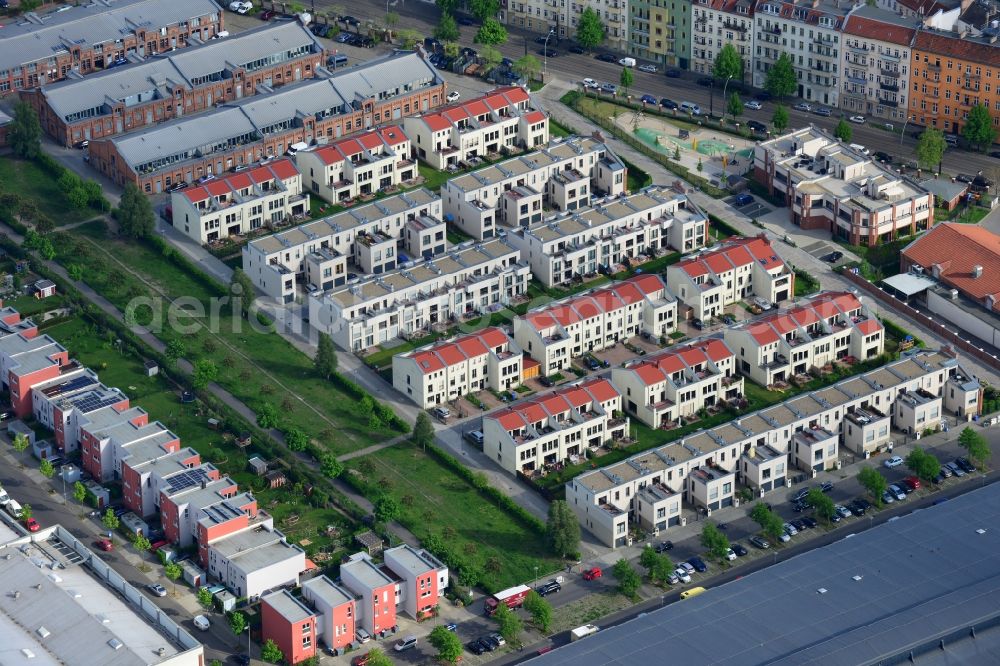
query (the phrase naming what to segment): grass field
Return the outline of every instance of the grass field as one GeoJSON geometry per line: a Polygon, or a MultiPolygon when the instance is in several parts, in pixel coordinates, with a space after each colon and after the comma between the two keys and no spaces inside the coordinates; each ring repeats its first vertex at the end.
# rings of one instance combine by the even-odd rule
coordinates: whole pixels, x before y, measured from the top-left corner
{"type": "Polygon", "coordinates": [[[0,159],[0,193],[13,193],[33,202],[41,213],[51,219],[56,226],[63,226],[91,219],[103,213],[89,208],[81,210],[73,208],[60,187],[57,180],[41,169],[33,162],[7,156],[0,159]]]}

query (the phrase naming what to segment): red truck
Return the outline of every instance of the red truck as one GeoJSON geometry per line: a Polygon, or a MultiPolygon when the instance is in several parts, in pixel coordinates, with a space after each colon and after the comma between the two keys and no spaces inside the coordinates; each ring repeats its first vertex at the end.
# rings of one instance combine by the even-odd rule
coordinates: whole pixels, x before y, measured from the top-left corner
{"type": "Polygon", "coordinates": [[[493,616],[501,603],[513,610],[521,606],[532,588],[525,585],[519,585],[499,592],[492,596],[487,598],[484,603],[484,608],[486,616],[493,616]]]}

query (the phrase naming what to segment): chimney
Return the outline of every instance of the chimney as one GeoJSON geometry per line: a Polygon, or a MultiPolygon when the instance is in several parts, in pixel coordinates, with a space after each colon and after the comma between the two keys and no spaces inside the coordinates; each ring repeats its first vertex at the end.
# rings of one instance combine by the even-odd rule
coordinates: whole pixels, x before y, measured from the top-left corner
{"type": "Polygon", "coordinates": [[[972,269],[972,277],[977,278],[981,277],[983,272],[983,267],[980,265],[975,265],[972,269]]]}

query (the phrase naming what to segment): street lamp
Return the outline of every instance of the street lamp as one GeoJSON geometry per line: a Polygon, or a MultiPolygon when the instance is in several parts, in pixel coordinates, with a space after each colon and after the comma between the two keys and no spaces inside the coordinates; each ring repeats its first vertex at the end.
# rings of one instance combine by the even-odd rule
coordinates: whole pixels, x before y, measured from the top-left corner
{"type": "MultiPolygon", "coordinates": [[[[723,101],[722,99],[723,104],[727,104],[727,95],[726,95],[728,84],[733,77],[733,75],[729,75],[726,79],[724,86],[723,95],[723,101]]],[[[723,112],[723,116],[725,115],[723,112]]]]}
{"type": "Polygon", "coordinates": [[[64,504],[67,500],[66,477],[66,473],[68,465],[61,465],[60,469],[62,480],[64,504]]]}
{"type": "Polygon", "coordinates": [[[901,134],[900,139],[900,146],[902,146],[904,137],[905,137],[905,132],[907,123],[911,120],[915,120],[915,115],[913,116],[908,115],[904,121],[904,123],[901,134]]]}
{"type": "Polygon", "coordinates": [[[543,76],[547,74],[547,56],[548,50],[547,46],[549,38],[554,35],[554,31],[551,27],[545,39],[543,47],[543,76]]]}

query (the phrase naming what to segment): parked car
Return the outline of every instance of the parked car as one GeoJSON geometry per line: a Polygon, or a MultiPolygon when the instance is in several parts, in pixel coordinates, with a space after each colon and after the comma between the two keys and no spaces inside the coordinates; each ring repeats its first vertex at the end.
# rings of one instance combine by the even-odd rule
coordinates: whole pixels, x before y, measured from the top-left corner
{"type": "Polygon", "coordinates": [[[919,479],[915,476],[910,476],[903,479],[902,483],[911,491],[915,491],[921,487],[921,483],[919,479]]]}
{"type": "Polygon", "coordinates": [[[733,543],[731,549],[737,557],[743,557],[747,555],[748,551],[742,544],[738,543],[733,543]]]}
{"type": "Polygon", "coordinates": [[[804,521],[800,519],[796,519],[788,522],[797,532],[803,532],[807,529],[806,525],[804,521]]]}
{"type": "Polygon", "coordinates": [[[253,8],[253,4],[251,2],[244,0],[236,0],[229,4],[229,9],[234,12],[240,14],[246,14],[253,8]]]}
{"type": "Polygon", "coordinates": [[[645,104],[653,105],[657,105],[657,102],[656,98],[649,94],[645,94],[641,96],[640,101],[645,104]]]}
{"type": "Polygon", "coordinates": [[[617,90],[617,85],[610,83],[603,83],[601,86],[602,93],[603,92],[611,94],[616,94],[617,90]]]}
{"type": "Polygon", "coordinates": [[[695,556],[686,561],[690,564],[700,573],[703,573],[707,571],[707,566],[701,558],[697,556],[695,556]]]}
{"type": "Polygon", "coordinates": [[[737,207],[742,207],[754,203],[754,199],[752,195],[748,193],[740,193],[734,198],[733,205],[737,207]]]}
{"type": "Polygon", "coordinates": [[[484,439],[484,434],[480,431],[472,431],[465,434],[465,438],[472,443],[479,446],[483,445],[484,439]]]}
{"type": "Polygon", "coordinates": [[[830,493],[833,489],[833,484],[830,482],[823,482],[818,486],[822,493],[830,493]]]}
{"type": "Polygon", "coordinates": [[[277,16],[277,12],[272,9],[267,9],[262,11],[259,15],[259,19],[263,21],[269,21],[277,16]]]}
{"type": "Polygon", "coordinates": [[[573,54],[584,54],[587,52],[583,48],[578,45],[574,44],[568,48],[568,51],[573,54]]]}
{"type": "Polygon", "coordinates": [[[843,258],[843,253],[840,251],[834,251],[822,256],[822,260],[830,263],[834,263],[838,261],[843,258]]]}
{"type": "Polygon", "coordinates": [[[466,649],[470,652],[477,656],[482,654],[487,651],[487,647],[483,643],[482,639],[475,639],[466,644],[466,649]]]}
{"type": "Polygon", "coordinates": [[[643,64],[639,65],[637,69],[640,71],[648,73],[657,73],[657,66],[650,64],[643,64]]]}
{"type": "Polygon", "coordinates": [[[616,62],[616,57],[612,54],[606,53],[596,54],[595,59],[603,62],[614,63],[616,62]]]}
{"type": "Polygon", "coordinates": [[[864,124],[866,121],[865,117],[860,115],[853,115],[848,118],[850,122],[860,124],[864,124]]]}
{"type": "Polygon", "coordinates": [[[805,526],[806,528],[811,529],[815,528],[818,524],[816,520],[808,516],[806,516],[801,519],[801,521],[805,526]]]}
{"type": "Polygon", "coordinates": [[[899,456],[892,456],[892,457],[884,461],[883,465],[887,468],[892,468],[897,467],[903,464],[903,459],[899,456]]]}
{"type": "Polygon", "coordinates": [[[24,522],[25,528],[30,532],[37,532],[40,528],[39,524],[35,518],[27,518],[24,522]]]}
{"type": "Polygon", "coordinates": [[[673,549],[673,543],[668,540],[666,541],[662,541],[655,546],[654,550],[658,553],[662,553],[673,549]]]}
{"type": "Polygon", "coordinates": [[[554,49],[549,49],[543,48],[538,50],[538,54],[549,58],[553,58],[559,55],[558,51],[554,49]]]}
{"type": "Polygon", "coordinates": [[[710,87],[714,86],[714,79],[711,77],[701,77],[697,79],[696,83],[701,86],[710,87]]]}
{"type": "Polygon", "coordinates": [[[584,78],[581,82],[585,89],[599,89],[600,85],[597,81],[591,78],[584,78]]]}
{"type": "Polygon", "coordinates": [[[543,597],[549,594],[555,593],[561,591],[561,584],[555,580],[551,580],[536,588],[536,592],[543,597]]]}
{"type": "Polygon", "coordinates": [[[599,360],[592,356],[584,356],[583,362],[589,370],[596,370],[600,368],[601,364],[599,360]]]}
{"type": "Polygon", "coordinates": [[[698,318],[696,318],[691,321],[691,325],[696,329],[698,330],[702,330],[704,328],[704,324],[702,320],[698,318]]]}
{"type": "Polygon", "coordinates": [[[726,553],[725,555],[725,559],[729,561],[731,561],[735,560],[737,556],[736,555],[733,549],[734,548],[729,548],[726,553]]]}
{"type": "Polygon", "coordinates": [[[759,101],[755,100],[749,100],[744,103],[744,107],[748,109],[754,110],[758,110],[762,109],[762,105],[759,101]]]}
{"type": "Polygon", "coordinates": [[[793,108],[795,110],[807,112],[811,111],[812,109],[811,105],[807,103],[802,102],[794,105],[793,108]]]}
{"type": "Polygon", "coordinates": [[[752,545],[761,550],[765,550],[770,548],[770,544],[764,539],[755,535],[748,538],[748,542],[752,545]]]}
{"type": "Polygon", "coordinates": [[[690,562],[686,561],[685,562],[681,562],[677,565],[683,569],[689,574],[695,573],[695,568],[690,562]]]}
{"type": "Polygon", "coordinates": [[[773,307],[770,301],[764,298],[760,297],[754,297],[751,302],[764,310],[769,310],[773,307]]]}
{"type": "Polygon", "coordinates": [[[432,410],[432,415],[439,419],[444,420],[450,417],[450,410],[446,408],[442,407],[437,407],[432,410]]]}
{"type": "Polygon", "coordinates": [[[355,642],[362,644],[366,643],[370,641],[372,637],[370,633],[366,630],[362,628],[358,628],[355,633],[355,642]]]}
{"type": "Polygon", "coordinates": [[[949,478],[953,476],[952,470],[944,464],[941,464],[940,471],[941,475],[945,478],[949,478]]]}
{"type": "Polygon", "coordinates": [[[841,518],[846,518],[851,516],[852,512],[846,507],[842,505],[835,505],[835,510],[841,518]]]}
{"type": "Polygon", "coordinates": [[[665,75],[670,78],[679,78],[682,74],[681,70],[674,68],[669,68],[665,71],[665,75]]]}
{"type": "Polygon", "coordinates": [[[894,503],[895,499],[895,494],[891,490],[887,489],[881,495],[881,499],[884,504],[889,504],[894,503]]]}
{"type": "Polygon", "coordinates": [[[975,466],[965,457],[960,457],[955,459],[955,463],[967,473],[974,473],[977,471],[975,466]]]}
{"type": "Polygon", "coordinates": [[[598,567],[595,566],[582,573],[584,580],[594,580],[602,577],[602,570],[598,567]]]}
{"type": "Polygon", "coordinates": [[[691,578],[687,570],[679,566],[674,572],[674,576],[676,576],[680,582],[687,583],[691,583],[691,578]]]}
{"type": "Polygon", "coordinates": [[[94,546],[103,551],[108,552],[113,551],[113,544],[111,540],[107,538],[95,539],[94,546]]]}
{"type": "Polygon", "coordinates": [[[959,477],[963,477],[966,473],[957,463],[953,461],[946,464],[945,467],[951,470],[954,476],[959,477]]]}
{"type": "Polygon", "coordinates": [[[545,387],[550,387],[554,386],[554,382],[549,377],[545,376],[541,376],[538,380],[541,385],[545,387]]]}
{"type": "Polygon", "coordinates": [[[827,107],[820,107],[814,110],[814,112],[817,115],[825,117],[830,117],[833,112],[831,108],[827,107]]]}
{"type": "Polygon", "coordinates": [[[393,649],[397,652],[405,651],[416,647],[418,641],[416,637],[411,635],[400,639],[394,644],[393,649]]]}
{"type": "Polygon", "coordinates": [[[749,120],[747,123],[747,127],[753,132],[761,134],[765,134],[769,131],[765,124],[755,120],[749,120]]]}
{"type": "Polygon", "coordinates": [[[800,513],[810,507],[803,501],[797,501],[792,503],[792,508],[795,513],[800,513]]]}
{"type": "Polygon", "coordinates": [[[450,91],[445,99],[449,102],[455,102],[459,100],[461,96],[458,91],[450,91]]]}
{"type": "Polygon", "coordinates": [[[492,633],[486,638],[497,647],[501,647],[507,644],[502,635],[498,633],[492,633]]]}
{"type": "Polygon", "coordinates": [[[792,498],[792,501],[796,502],[800,502],[804,500],[808,495],[809,489],[805,488],[802,488],[795,493],[792,498]]]}
{"type": "Polygon", "coordinates": [[[674,110],[678,109],[678,104],[674,101],[668,98],[662,98],[660,101],[660,106],[667,110],[674,110]]]}
{"type": "Polygon", "coordinates": [[[202,631],[208,631],[211,625],[209,620],[206,616],[198,614],[193,619],[193,623],[196,628],[202,631]]]}

